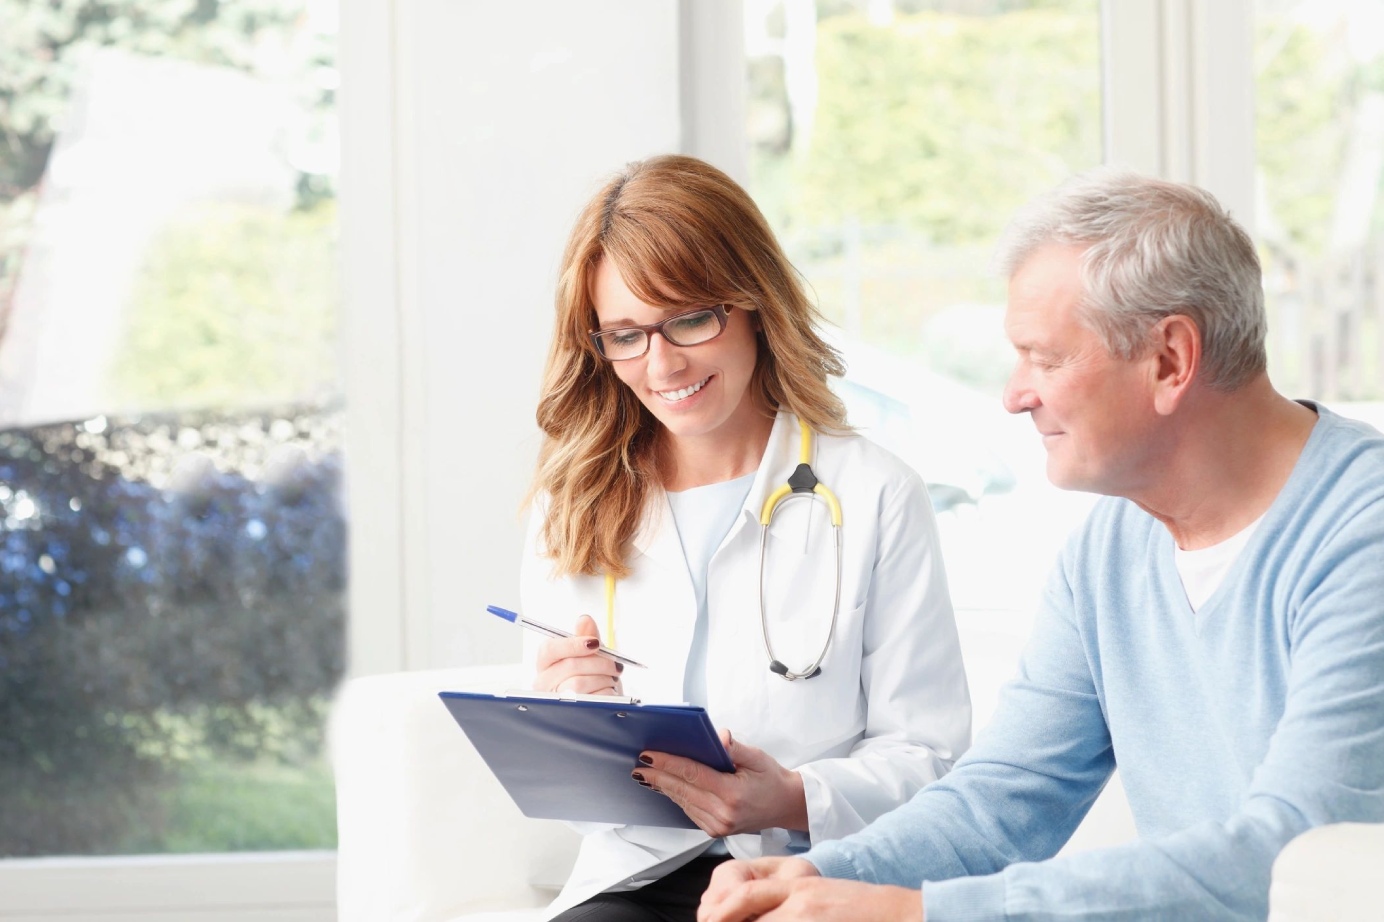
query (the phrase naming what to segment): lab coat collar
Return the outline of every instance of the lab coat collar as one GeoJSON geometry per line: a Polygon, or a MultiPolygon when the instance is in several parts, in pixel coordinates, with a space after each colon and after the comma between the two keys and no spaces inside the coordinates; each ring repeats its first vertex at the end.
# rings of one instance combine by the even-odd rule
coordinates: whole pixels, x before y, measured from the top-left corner
{"type": "MultiPolygon", "coordinates": [[[[758,525],[759,515],[767,498],[778,485],[785,482],[796,466],[800,445],[800,431],[796,415],[781,409],[777,414],[762,458],[741,513],[727,538],[731,538],[745,527],[758,525]]],[[[659,489],[632,540],[632,544],[638,553],[660,561],[681,559],[683,551],[672,517],[672,512],[666,493],[659,489]]],[[[813,449],[815,462],[817,443],[814,438],[813,449]]]]}

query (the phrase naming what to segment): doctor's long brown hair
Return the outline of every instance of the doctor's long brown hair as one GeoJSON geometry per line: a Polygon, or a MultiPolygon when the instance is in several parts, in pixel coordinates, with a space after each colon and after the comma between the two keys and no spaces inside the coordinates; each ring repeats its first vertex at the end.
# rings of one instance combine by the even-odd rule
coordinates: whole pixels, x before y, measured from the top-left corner
{"type": "Polygon", "coordinates": [[[629,289],[643,301],[673,311],[719,303],[758,313],[760,349],[750,391],[767,416],[786,408],[818,432],[847,431],[844,406],[827,385],[827,377],[845,372],[840,356],[814,329],[820,317],[754,201],[727,175],[700,160],[683,156],[662,156],[631,164],[607,183],[582,210],[568,240],[557,287],[555,328],[536,416],[544,437],[531,496],[545,497],[547,511],[540,538],[558,576],[609,573],[619,579],[629,574],[625,550],[638,527],[651,494],[661,489],[658,422],[595,349],[588,334],[599,326],[591,295],[594,274],[603,259],[612,259],[629,289]]]}

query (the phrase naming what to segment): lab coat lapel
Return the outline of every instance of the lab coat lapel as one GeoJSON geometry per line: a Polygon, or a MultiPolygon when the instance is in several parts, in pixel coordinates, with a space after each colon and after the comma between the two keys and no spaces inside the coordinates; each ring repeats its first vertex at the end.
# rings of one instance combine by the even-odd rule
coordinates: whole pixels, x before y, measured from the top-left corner
{"type": "MultiPolygon", "coordinates": [[[[789,412],[781,410],[777,413],[763,457],[745,501],[742,514],[728,534],[722,546],[729,545],[745,527],[758,527],[760,514],[765,501],[775,488],[785,482],[796,466],[800,441],[798,419],[789,412]]],[[[660,491],[657,500],[650,503],[651,514],[644,517],[631,542],[637,552],[665,565],[672,561],[686,561],[666,495],[660,491]]]]}
{"type": "Polygon", "coordinates": [[[637,553],[666,566],[681,561],[685,563],[685,558],[666,493],[660,487],[647,504],[648,511],[643,517],[631,542],[637,553]]]}
{"type": "Polygon", "coordinates": [[[722,546],[732,543],[740,532],[746,528],[758,529],[760,514],[767,498],[781,484],[785,482],[795,466],[799,442],[797,418],[786,411],[778,411],[762,459],[746,499],[742,514],[728,534],[722,546]]]}
{"type": "Polygon", "coordinates": [[[712,580],[716,587],[709,598],[710,638],[708,653],[708,697],[714,719],[751,731],[763,715],[742,713],[739,702],[746,700],[744,682],[759,682],[758,671],[766,670],[758,605],[760,514],[768,495],[787,480],[797,462],[799,447],[799,429],[796,417],[782,410],[777,416],[756,475],[745,501],[742,513],[711,562],[712,580]]]}
{"type": "MultiPolygon", "coordinates": [[[[631,628],[621,630],[621,644],[629,647],[624,651],[651,665],[658,661],[657,676],[648,677],[647,700],[681,700],[687,656],[697,615],[695,591],[667,496],[660,490],[648,505],[648,511],[631,542],[637,554],[646,559],[635,568],[637,576],[616,586],[617,623],[628,623],[631,628]],[[621,614],[630,611],[630,620],[626,622],[621,614]]],[[[741,578],[732,578],[734,599],[754,599],[757,588],[755,581],[760,510],[770,493],[789,476],[797,462],[799,439],[798,421],[791,413],[779,412],[741,513],[720,546],[725,549],[742,539],[741,578]]],[[[710,640],[709,664],[722,660],[725,647],[759,650],[758,619],[717,626],[718,612],[711,611],[712,633],[724,635],[710,640]]],[[[718,553],[711,561],[712,573],[720,572],[718,553]]],[[[711,666],[710,678],[719,679],[721,674],[711,666]]],[[[627,679],[627,689],[640,681],[627,679]]]]}
{"type": "Polygon", "coordinates": [[[695,591],[667,496],[660,488],[647,504],[647,511],[631,543],[637,556],[632,577],[617,584],[615,600],[616,620],[625,652],[649,666],[648,674],[627,675],[625,689],[644,700],[667,703],[684,700],[684,675],[697,613],[695,591]]]}

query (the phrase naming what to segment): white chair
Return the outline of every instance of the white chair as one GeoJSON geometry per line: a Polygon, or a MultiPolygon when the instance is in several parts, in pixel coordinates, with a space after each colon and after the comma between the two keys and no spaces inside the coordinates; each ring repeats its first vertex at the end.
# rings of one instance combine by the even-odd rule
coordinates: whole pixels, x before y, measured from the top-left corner
{"type": "MultiPolygon", "coordinates": [[[[517,665],[388,674],[346,682],[332,712],[331,737],[338,801],[338,920],[353,922],[529,922],[557,894],[574,860],[578,837],[561,823],[528,819],[521,815],[437,698],[441,690],[499,691],[523,686],[523,673],[517,665]]],[[[1384,869],[1384,825],[1344,824],[1313,829],[1288,845],[1274,866],[1269,922],[1380,922],[1384,909],[1373,885],[1384,869]]],[[[1078,830],[1092,845],[1108,844],[1124,835],[1126,821],[1117,805],[1102,821],[1095,810],[1086,822],[1103,822],[1108,828],[1078,830]]],[[[973,695],[977,679],[993,672],[971,656],[973,695]]]]}
{"type": "Polygon", "coordinates": [[[557,894],[574,861],[579,837],[562,823],[524,818],[489,771],[436,695],[443,690],[501,691],[522,686],[519,665],[388,674],[352,680],[343,686],[333,709],[330,737],[338,800],[338,920],[344,922],[426,922],[530,919],[557,894]]]}

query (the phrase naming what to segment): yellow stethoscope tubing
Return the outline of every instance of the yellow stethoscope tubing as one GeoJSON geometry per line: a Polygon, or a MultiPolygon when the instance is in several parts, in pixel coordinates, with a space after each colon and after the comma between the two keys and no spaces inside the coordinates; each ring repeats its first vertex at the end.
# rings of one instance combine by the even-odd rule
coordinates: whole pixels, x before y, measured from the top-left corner
{"type": "MultiPolygon", "coordinates": [[[[790,484],[784,484],[779,487],[767,498],[760,517],[760,526],[768,526],[774,511],[782,500],[796,493],[790,484]]],[[[822,498],[829,508],[833,527],[840,528],[842,521],[842,515],[839,501],[831,490],[818,481],[813,487],[811,492],[822,498]]],[[[797,495],[803,495],[800,491],[797,495]]]]}
{"type": "Polygon", "coordinates": [[[612,648],[617,648],[615,629],[614,606],[616,581],[613,575],[607,571],[605,575],[606,623],[606,645],[612,648]]]}
{"type": "Polygon", "coordinates": [[[810,467],[812,438],[812,433],[807,424],[800,421],[800,444],[799,465],[788,483],[782,484],[771,493],[763,505],[760,516],[761,527],[767,527],[778,504],[786,497],[795,493],[801,493],[805,490],[795,486],[793,481],[805,467],[807,476],[811,478],[811,491],[822,498],[828,505],[833,526],[840,528],[842,521],[841,505],[835,494],[824,484],[817,480],[810,467]]]}
{"type": "MultiPolygon", "coordinates": [[[[800,444],[799,463],[789,481],[775,489],[765,501],[760,514],[761,533],[759,579],[759,604],[762,635],[771,670],[789,681],[812,677],[820,673],[820,666],[831,644],[839,614],[843,566],[842,527],[843,520],[840,502],[833,492],[817,479],[810,466],[813,433],[809,426],[800,420],[800,444]],[[828,506],[834,531],[836,564],[835,592],[832,616],[826,641],[818,655],[805,670],[794,672],[775,657],[769,633],[765,602],[764,576],[768,529],[775,511],[783,501],[791,497],[820,497],[828,506]]],[[[606,609],[606,646],[617,648],[614,611],[616,580],[608,571],[604,576],[606,609]]]]}

